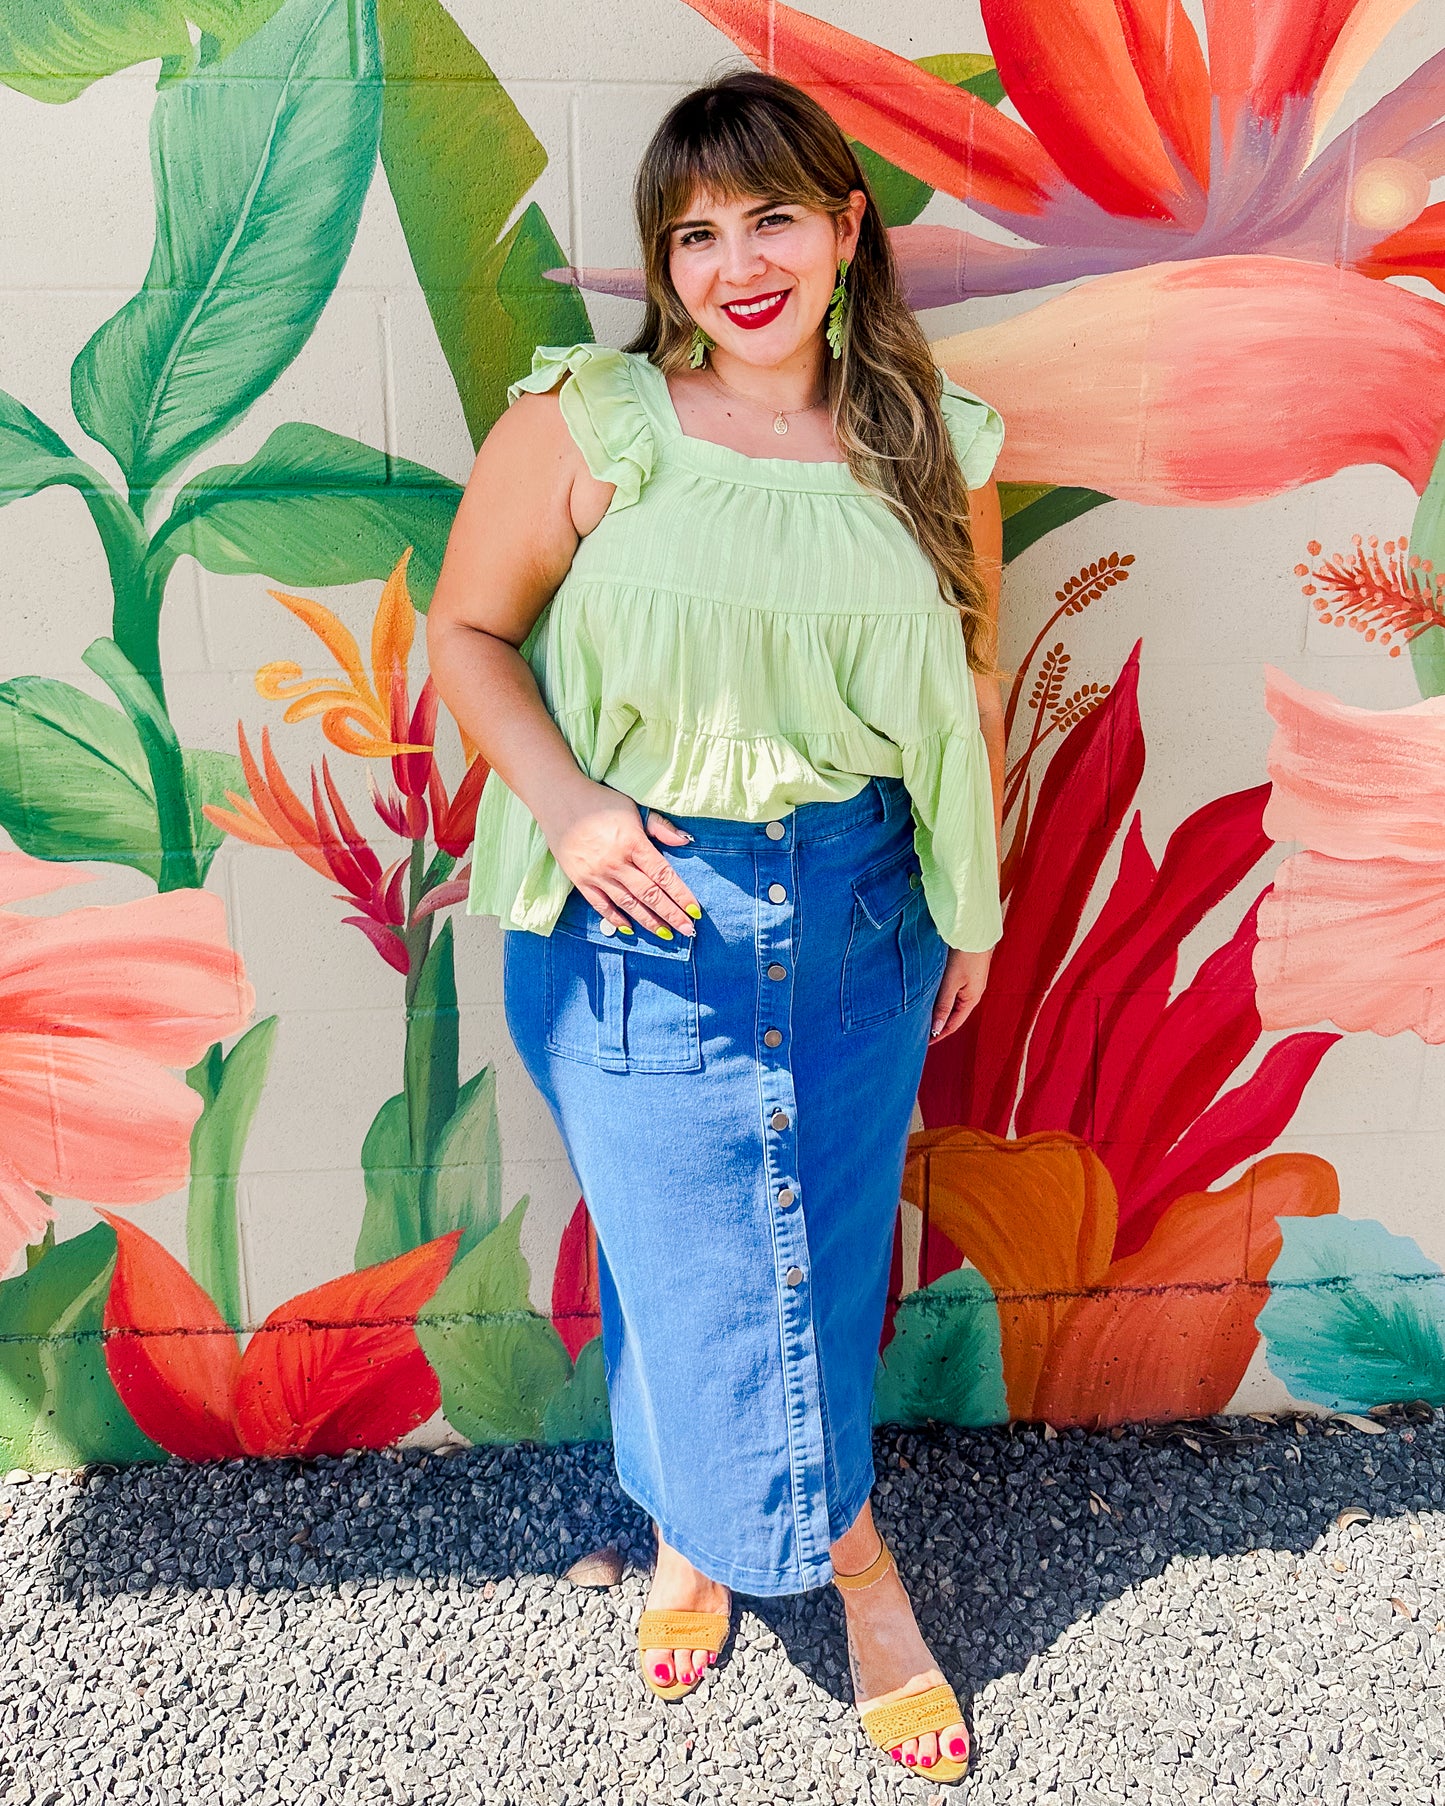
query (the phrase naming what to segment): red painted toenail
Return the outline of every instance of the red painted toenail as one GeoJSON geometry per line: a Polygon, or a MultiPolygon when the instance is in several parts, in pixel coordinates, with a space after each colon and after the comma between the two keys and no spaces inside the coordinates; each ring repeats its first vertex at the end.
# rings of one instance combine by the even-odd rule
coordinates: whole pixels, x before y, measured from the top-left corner
{"type": "Polygon", "coordinates": [[[904,1759],[906,1765],[911,1766],[916,1766],[916,1761],[915,1756],[907,1755],[904,1759]]]}
{"type": "Polygon", "coordinates": [[[950,1754],[955,1757],[963,1757],[967,1752],[966,1745],[961,1739],[955,1738],[950,1745],[950,1754]]]}
{"type": "Polygon", "coordinates": [[[670,1672],[667,1666],[659,1664],[654,1668],[655,1677],[665,1682],[670,1679],[670,1672]]]}
{"type": "Polygon", "coordinates": [[[920,1760],[921,1765],[926,1768],[932,1766],[933,1758],[928,1756],[923,1756],[920,1760]]]}

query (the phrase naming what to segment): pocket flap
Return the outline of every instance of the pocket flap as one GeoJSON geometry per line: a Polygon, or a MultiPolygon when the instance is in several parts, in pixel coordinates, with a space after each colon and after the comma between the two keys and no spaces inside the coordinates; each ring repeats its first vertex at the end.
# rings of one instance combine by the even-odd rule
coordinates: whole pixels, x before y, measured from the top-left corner
{"type": "Polygon", "coordinates": [[[921,887],[921,868],[915,849],[909,848],[852,881],[853,892],[872,925],[881,928],[899,914],[921,887]]]}
{"type": "Polygon", "coordinates": [[[629,935],[619,931],[604,930],[603,919],[574,886],[552,931],[591,941],[598,946],[620,953],[680,961],[691,960],[696,939],[675,931],[672,941],[662,940],[640,925],[634,924],[634,933],[629,935]]]}

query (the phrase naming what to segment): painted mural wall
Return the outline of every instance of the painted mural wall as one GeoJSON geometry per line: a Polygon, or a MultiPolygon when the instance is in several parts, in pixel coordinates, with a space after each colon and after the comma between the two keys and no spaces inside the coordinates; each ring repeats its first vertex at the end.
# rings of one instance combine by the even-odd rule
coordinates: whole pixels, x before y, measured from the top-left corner
{"type": "Polygon", "coordinates": [[[1445,1393],[1445,14],[1421,0],[911,0],[903,8],[818,0],[816,13],[758,0],[534,0],[9,0],[0,37],[0,1465],[323,1452],[411,1439],[564,1440],[607,1436],[591,1229],[549,1120],[511,1052],[502,1018],[499,934],[460,910],[485,763],[438,707],[418,632],[472,454],[537,343],[622,342],[639,315],[628,182],[653,123],[684,88],[749,58],[811,87],[857,143],[939,363],[1006,417],[1004,659],[1017,674],[1009,705],[1005,934],[976,1017],[930,1056],[906,1181],[876,1398],[879,1421],[1102,1423],[1300,1404],[1343,1410],[1445,1393]]]}

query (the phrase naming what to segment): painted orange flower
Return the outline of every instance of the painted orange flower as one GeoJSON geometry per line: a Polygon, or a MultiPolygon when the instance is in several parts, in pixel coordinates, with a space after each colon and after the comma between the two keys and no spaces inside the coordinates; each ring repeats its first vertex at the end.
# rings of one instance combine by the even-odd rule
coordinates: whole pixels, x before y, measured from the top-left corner
{"type": "Polygon", "coordinates": [[[1268,1295],[1267,1275],[1283,1244],[1277,1217],[1337,1212],[1339,1181],[1327,1161],[1305,1154],[1268,1155],[1220,1191],[1177,1196],[1137,1253],[1114,1259],[1119,1200],[1106,1165],[1083,1139],[1061,1131],[1041,1131],[1013,1141],[974,1129],[951,1127],[922,1132],[912,1139],[903,1192],[986,1278],[997,1300],[1009,1413],[1015,1419],[1098,1427],[1114,1423],[1207,1416],[1224,1410],[1239,1385],[1258,1339],[1254,1321],[1268,1295]]]}
{"type": "MultiPolygon", "coordinates": [[[[184,1185],[189,1174],[189,1139],[202,1099],[173,1069],[191,1067],[212,1043],[241,1030],[254,1008],[254,991],[226,937],[224,903],[209,891],[176,890],[117,905],[87,907],[52,916],[31,916],[0,907],[0,1275],[24,1245],[39,1239],[53,1215],[44,1193],[120,1205],[150,1201],[184,1185]]],[[[0,906],[89,880],[90,874],[13,852],[0,852],[0,906]]]]}

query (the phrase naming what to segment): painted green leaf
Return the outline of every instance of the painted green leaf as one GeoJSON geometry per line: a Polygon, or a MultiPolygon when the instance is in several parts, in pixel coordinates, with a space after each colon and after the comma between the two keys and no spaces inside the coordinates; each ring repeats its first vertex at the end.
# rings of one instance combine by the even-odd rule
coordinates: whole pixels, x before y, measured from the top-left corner
{"type": "Polygon", "coordinates": [[[1005,565],[1051,532],[1114,499],[1100,492],[1068,486],[1028,486],[1024,497],[1003,495],[1004,489],[1015,487],[1000,485],[1001,499],[1004,503],[1003,554],[1005,565]]]}
{"type": "Polygon", "coordinates": [[[115,1235],[108,1225],[99,1225],[50,1249],[27,1272],[0,1284],[0,1466],[36,1471],[76,1466],[95,1461],[125,1462],[165,1457],[135,1425],[110,1380],[103,1354],[103,1311],[115,1255],[115,1235]]]}
{"type": "Polygon", "coordinates": [[[572,1378],[572,1363],[552,1323],[529,1306],[530,1270],[520,1250],[520,1230],[527,1202],[524,1197],[504,1220],[453,1268],[417,1319],[417,1337],[440,1382],[444,1415],[453,1428],[474,1443],[543,1440],[548,1407],[572,1378]]]}
{"type": "Polygon", "coordinates": [[[503,228],[546,164],[543,148],[489,67],[438,0],[377,0],[385,84],[381,156],[414,267],[454,380],[474,445],[479,443],[504,407],[506,382],[525,372],[536,343],[591,339],[584,306],[577,292],[538,279],[540,269],[567,262],[540,216],[530,208],[503,239],[503,228]]]}
{"type": "Polygon", "coordinates": [[[880,1359],[875,1378],[874,1421],[919,1425],[929,1420],[971,1427],[1007,1422],[999,1321],[995,1299],[984,1277],[972,1268],[961,1268],[908,1295],[899,1303],[894,1322],[894,1335],[880,1359]]]}
{"type": "Polygon", "coordinates": [[[199,475],[180,488],[168,517],[155,534],[148,561],[152,572],[166,573],[181,554],[191,554],[205,569],[220,574],[259,574],[287,586],[322,587],[388,577],[407,546],[414,548],[406,576],[413,601],[423,610],[429,604],[462,488],[430,469],[313,425],[290,422],[274,430],[254,457],[244,464],[220,465],[199,475]]]}
{"type": "Polygon", "coordinates": [[[408,1104],[411,1154],[415,1164],[427,1164],[433,1156],[443,1129],[456,1110],[459,1094],[459,1014],[456,988],[452,921],[445,919],[425,958],[408,998],[404,1085],[408,1104]]]}
{"type": "MultiPolygon", "coordinates": [[[[856,140],[850,140],[886,226],[911,225],[934,194],[933,188],[856,140]]],[[[915,60],[917,66],[971,92],[995,107],[1005,96],[992,57],[971,53],[949,53],[915,60]]]]}
{"type": "MultiPolygon", "coordinates": [[[[40,858],[71,861],[102,860],[134,867],[159,883],[162,857],[150,774],[137,732],[122,712],[58,680],[24,675],[0,684],[0,823],[20,849],[40,858]]],[[[232,754],[188,750],[183,754],[188,786],[197,817],[196,838],[203,876],[224,834],[198,813],[200,802],[222,802],[225,789],[245,792],[239,760],[232,754]]]]}
{"type": "Polygon", "coordinates": [[[580,1349],[570,1378],[554,1397],[543,1414],[543,1439],[550,1443],[611,1441],[611,1422],[601,1338],[593,1337],[580,1349]]]}
{"type": "Polygon", "coordinates": [[[225,1320],[237,1331],[243,1327],[237,1185],[241,1158],[267,1074],[278,1020],[274,1015],[253,1024],[224,1056],[218,1043],[187,1074],[187,1081],[203,1098],[203,1110],[192,1131],[190,1143],[191,1165],[186,1222],[188,1268],[193,1278],[210,1294],[225,1320]]]}
{"type": "Polygon", "coordinates": [[[194,54],[185,19],[190,18],[204,34],[201,62],[227,54],[275,13],[282,0],[145,0],[10,0],[0,12],[0,81],[36,99],[53,103],[70,101],[98,79],[138,63],[162,58],[169,67],[162,74],[183,74],[190,69],[194,54]]]}
{"type": "Polygon", "coordinates": [[[98,474],[82,460],[74,456],[62,438],[18,399],[0,390],[0,506],[63,482],[86,487],[99,481],[98,474]]]}
{"type": "Polygon", "coordinates": [[[92,336],[72,368],[72,399],[77,419],[118,459],[134,494],[145,495],[240,416],[266,390],[306,344],[349,252],[375,160],[380,111],[377,55],[372,8],[345,0],[286,0],[286,4],[233,54],[163,88],[151,125],[157,225],[151,262],[142,290],[92,336]]]}
{"type": "MultiPolygon", "coordinates": [[[[1445,444],[1442,444],[1429,481],[1417,508],[1410,534],[1410,549],[1413,554],[1431,561],[1437,576],[1437,598],[1445,608],[1445,444]]],[[[1424,698],[1445,694],[1445,627],[1433,627],[1409,641],[1409,650],[1417,683],[1424,698]]]]}
{"type": "Polygon", "coordinates": [[[0,11],[0,81],[35,99],[55,103],[72,100],[94,82],[124,68],[158,58],[189,62],[193,54],[183,7],[174,0],[9,0],[0,11]]]}
{"type": "Polygon", "coordinates": [[[389,1098],[378,1113],[363,1144],[362,1159],[367,1202],[353,1263],[358,1268],[377,1264],[456,1229],[462,1229],[457,1258],[465,1257],[501,1220],[501,1148],[496,1106],[495,1071],[487,1066],[460,1088],[452,1117],[443,1124],[430,1157],[418,1164],[412,1154],[406,1093],[389,1098]]]}
{"type": "Polygon", "coordinates": [[[1410,1238],[1393,1235],[1377,1222],[1329,1215],[1321,1218],[1280,1217],[1283,1247],[1270,1272],[1270,1296],[1256,1320],[1265,1340],[1267,1365],[1295,1397],[1335,1410],[1363,1411],[1374,1405],[1419,1399],[1445,1405],[1445,1274],[1410,1238]]]}

